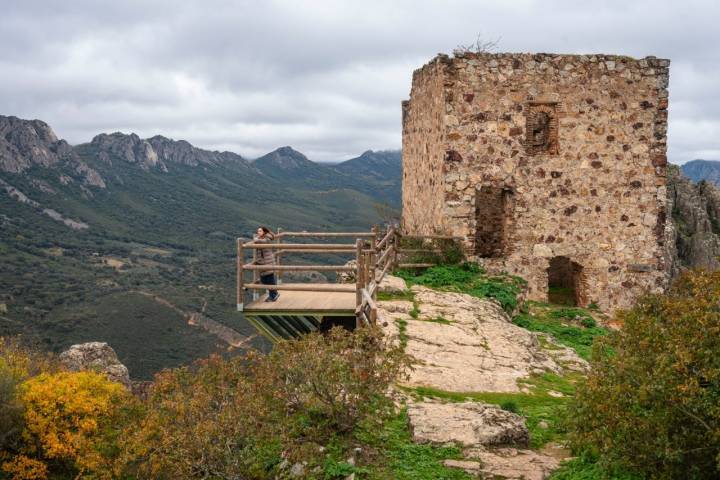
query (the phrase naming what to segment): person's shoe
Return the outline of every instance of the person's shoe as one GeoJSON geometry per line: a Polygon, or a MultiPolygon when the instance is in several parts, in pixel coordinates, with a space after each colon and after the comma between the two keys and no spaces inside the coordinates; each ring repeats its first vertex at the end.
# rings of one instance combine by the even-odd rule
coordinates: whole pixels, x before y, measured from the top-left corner
{"type": "Polygon", "coordinates": [[[279,296],[279,294],[276,294],[274,297],[268,296],[268,298],[264,301],[268,302],[272,302],[276,301],[279,296]]]}

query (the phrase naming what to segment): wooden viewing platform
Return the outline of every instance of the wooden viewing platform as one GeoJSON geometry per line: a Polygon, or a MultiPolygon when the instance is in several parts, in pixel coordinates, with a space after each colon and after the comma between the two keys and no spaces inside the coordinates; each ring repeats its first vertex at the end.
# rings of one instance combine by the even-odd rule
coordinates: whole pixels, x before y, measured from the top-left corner
{"type": "MultiPolygon", "coordinates": [[[[375,303],[378,286],[386,274],[397,267],[416,268],[432,266],[432,263],[399,263],[399,255],[423,252],[438,252],[434,249],[399,249],[400,234],[393,226],[381,235],[375,226],[371,232],[277,232],[274,243],[243,242],[237,238],[237,309],[265,336],[272,341],[292,338],[315,331],[324,331],[336,325],[351,329],[364,324],[375,324],[377,316],[377,307],[375,303]],[[355,280],[351,283],[282,283],[282,272],[305,272],[309,271],[340,272],[350,273],[355,280]],[[295,265],[283,263],[282,259],[293,254],[322,254],[343,255],[355,260],[355,265],[295,265]],[[289,237],[301,238],[338,239],[352,239],[355,243],[282,243],[289,237]],[[276,265],[257,265],[257,253],[258,249],[271,249],[275,251],[276,265]],[[273,269],[279,284],[270,286],[260,283],[259,272],[273,269]],[[267,294],[262,294],[269,286],[281,294],[275,302],[266,302],[267,294]],[[252,260],[247,264],[245,257],[246,252],[252,252],[252,260]],[[245,302],[246,291],[252,292],[252,300],[245,302]],[[252,281],[246,282],[246,271],[252,275],[252,281]]],[[[428,238],[455,238],[443,236],[429,236],[428,238]]]]}

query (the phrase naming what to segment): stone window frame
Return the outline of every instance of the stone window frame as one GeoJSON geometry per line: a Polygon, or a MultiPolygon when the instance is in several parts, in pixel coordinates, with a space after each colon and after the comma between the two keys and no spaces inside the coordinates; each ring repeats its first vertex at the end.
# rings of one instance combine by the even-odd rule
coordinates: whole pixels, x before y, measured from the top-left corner
{"type": "Polygon", "coordinates": [[[526,118],[525,127],[525,134],[524,147],[528,155],[559,155],[559,128],[560,106],[559,102],[555,101],[527,101],[525,107],[526,118]],[[530,143],[528,139],[531,127],[530,123],[532,114],[544,112],[550,114],[549,133],[549,142],[544,148],[530,143]]]}

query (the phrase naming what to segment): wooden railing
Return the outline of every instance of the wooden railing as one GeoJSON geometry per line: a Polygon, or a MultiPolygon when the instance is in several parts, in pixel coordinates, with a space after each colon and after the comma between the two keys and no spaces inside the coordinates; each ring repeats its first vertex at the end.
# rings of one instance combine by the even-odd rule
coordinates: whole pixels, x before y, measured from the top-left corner
{"type": "Polygon", "coordinates": [[[430,239],[457,239],[457,237],[436,235],[422,236],[402,236],[394,226],[381,233],[376,226],[370,232],[277,232],[274,243],[243,242],[239,237],[237,241],[237,310],[244,311],[244,290],[253,291],[253,301],[259,297],[259,291],[267,289],[315,292],[354,292],[356,296],[356,308],[355,313],[358,326],[364,324],[375,324],[377,320],[377,306],[376,301],[379,285],[387,274],[398,268],[423,268],[435,265],[435,263],[400,263],[399,259],[402,255],[424,253],[436,253],[440,250],[423,248],[407,249],[400,248],[401,238],[430,239]],[[355,280],[354,284],[322,284],[304,283],[283,285],[282,280],[282,272],[311,272],[309,271],[348,272],[354,274],[355,280]],[[343,255],[354,254],[355,265],[299,264],[283,264],[282,259],[291,254],[334,254],[343,255]],[[335,239],[350,238],[355,239],[355,243],[284,243],[284,239],[293,238],[322,238],[335,239]],[[275,251],[275,265],[257,265],[257,253],[259,249],[271,249],[275,251]],[[259,282],[259,272],[271,270],[276,273],[277,285],[269,286],[259,282]],[[245,263],[245,251],[252,251],[252,262],[245,263]],[[252,271],[252,282],[245,283],[245,271],[252,271]]]}

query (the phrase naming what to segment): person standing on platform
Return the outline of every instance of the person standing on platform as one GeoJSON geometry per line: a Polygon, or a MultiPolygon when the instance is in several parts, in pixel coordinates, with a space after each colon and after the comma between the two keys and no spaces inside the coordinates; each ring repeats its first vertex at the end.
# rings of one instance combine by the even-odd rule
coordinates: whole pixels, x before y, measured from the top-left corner
{"type": "MultiPolygon", "coordinates": [[[[271,248],[258,248],[256,264],[271,267],[275,265],[275,256],[271,248]]],[[[254,237],[254,243],[270,243],[274,238],[274,233],[268,228],[264,226],[259,226],[254,237]]],[[[277,281],[274,269],[260,270],[260,279],[262,284],[267,285],[277,285],[277,281]]],[[[269,289],[266,302],[275,302],[280,295],[277,290],[269,289]]]]}

